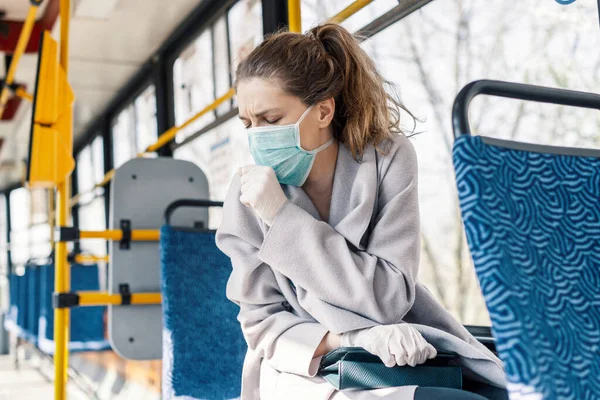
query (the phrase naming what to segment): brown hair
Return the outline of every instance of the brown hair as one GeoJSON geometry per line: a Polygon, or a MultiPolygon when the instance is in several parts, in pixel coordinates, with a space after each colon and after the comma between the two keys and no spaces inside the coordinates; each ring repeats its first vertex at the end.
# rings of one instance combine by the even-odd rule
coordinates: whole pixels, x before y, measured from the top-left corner
{"type": "Polygon", "coordinates": [[[383,85],[389,86],[394,94],[394,85],[384,79],[377,69],[373,61],[360,46],[359,41],[345,29],[335,24],[323,24],[312,29],[304,34],[282,31],[270,35],[238,65],[236,73],[236,85],[243,80],[255,77],[280,80],[285,91],[300,98],[307,105],[312,105],[329,98],[335,98],[335,112],[332,124],[334,137],[348,146],[355,158],[360,158],[368,144],[376,146],[386,139],[391,139],[395,135],[404,133],[400,126],[400,108],[416,119],[394,95],[387,93],[383,85]]]}

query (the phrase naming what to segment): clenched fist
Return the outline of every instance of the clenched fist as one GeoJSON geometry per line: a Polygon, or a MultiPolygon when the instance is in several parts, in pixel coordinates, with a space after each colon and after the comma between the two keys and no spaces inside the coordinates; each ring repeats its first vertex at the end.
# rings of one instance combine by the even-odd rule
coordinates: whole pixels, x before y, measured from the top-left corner
{"type": "Polygon", "coordinates": [[[267,225],[271,226],[275,217],[287,200],[274,171],[271,167],[252,165],[247,165],[238,169],[238,173],[241,177],[241,191],[240,202],[246,206],[251,207],[254,211],[267,225]]]}

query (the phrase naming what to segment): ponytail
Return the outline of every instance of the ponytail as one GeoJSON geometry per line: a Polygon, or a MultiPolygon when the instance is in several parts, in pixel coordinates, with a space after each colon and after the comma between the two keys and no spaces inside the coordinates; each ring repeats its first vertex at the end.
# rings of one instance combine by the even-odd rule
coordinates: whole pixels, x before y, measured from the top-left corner
{"type": "Polygon", "coordinates": [[[285,91],[300,98],[308,106],[330,98],[335,99],[335,114],[332,122],[333,134],[336,139],[347,145],[356,159],[360,159],[366,147],[370,144],[376,146],[398,134],[404,134],[400,127],[400,109],[404,110],[414,119],[414,115],[403,106],[400,101],[386,91],[384,85],[393,86],[382,77],[372,60],[361,47],[357,39],[344,28],[335,24],[326,24],[315,27],[305,34],[281,32],[270,35],[239,64],[236,74],[237,82],[254,77],[279,79],[285,91]]]}

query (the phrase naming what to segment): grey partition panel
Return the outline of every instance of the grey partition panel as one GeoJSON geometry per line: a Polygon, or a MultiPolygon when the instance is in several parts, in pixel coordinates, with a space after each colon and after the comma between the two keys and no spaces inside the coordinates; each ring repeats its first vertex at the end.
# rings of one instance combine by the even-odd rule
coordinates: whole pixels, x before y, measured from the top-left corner
{"type": "MultiPolygon", "coordinates": [[[[163,223],[164,212],[168,205],[177,200],[186,198],[209,199],[208,182],[200,168],[190,162],[168,158],[138,158],[129,161],[117,169],[111,185],[110,218],[110,229],[121,229],[121,220],[130,220],[131,230],[146,229],[159,229],[163,223]]],[[[161,305],[126,305],[108,307],[109,340],[114,350],[124,358],[140,360],[158,359],[162,358],[162,314],[161,305]]],[[[142,292],[160,292],[160,258],[158,242],[131,242],[128,249],[120,249],[120,241],[111,241],[109,248],[110,257],[108,287],[109,293],[119,293],[119,285],[128,283],[131,293],[142,292]]],[[[208,226],[208,209],[180,208],[173,215],[170,223],[180,226],[192,226],[198,223],[208,226]]]]}
{"type": "Polygon", "coordinates": [[[7,314],[7,313],[3,312],[1,313],[0,314],[0,355],[4,355],[9,354],[9,335],[4,326],[4,322],[6,318],[7,314]]]}

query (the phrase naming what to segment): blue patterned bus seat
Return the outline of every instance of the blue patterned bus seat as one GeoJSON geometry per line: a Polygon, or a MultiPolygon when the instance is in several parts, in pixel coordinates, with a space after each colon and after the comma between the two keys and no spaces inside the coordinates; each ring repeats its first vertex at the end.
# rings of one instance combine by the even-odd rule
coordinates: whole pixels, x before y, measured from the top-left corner
{"type": "Polygon", "coordinates": [[[486,144],[480,137],[463,136],[456,140],[453,153],[461,210],[469,246],[479,281],[491,319],[498,352],[505,365],[511,398],[554,399],[600,399],[600,158],[547,154],[510,149],[486,144]]]}

